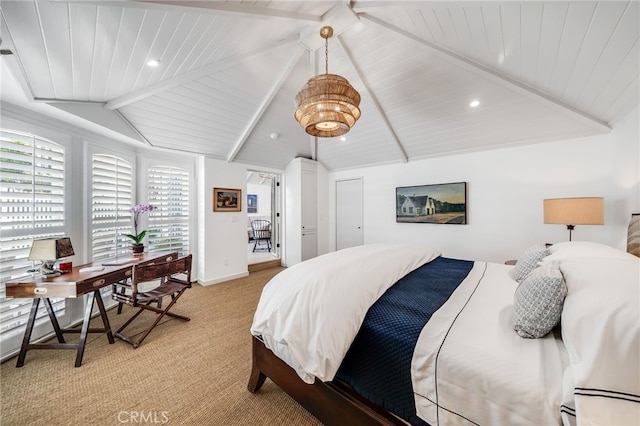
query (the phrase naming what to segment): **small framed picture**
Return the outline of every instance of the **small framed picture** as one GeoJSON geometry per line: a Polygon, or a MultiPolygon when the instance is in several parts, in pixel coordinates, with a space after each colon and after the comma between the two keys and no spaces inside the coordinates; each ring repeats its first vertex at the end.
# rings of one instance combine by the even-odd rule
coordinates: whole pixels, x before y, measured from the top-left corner
{"type": "Polygon", "coordinates": [[[247,197],[247,213],[257,213],[257,195],[255,194],[248,194],[247,197]]]}
{"type": "Polygon", "coordinates": [[[241,189],[221,188],[213,188],[213,212],[241,212],[241,189]]]}

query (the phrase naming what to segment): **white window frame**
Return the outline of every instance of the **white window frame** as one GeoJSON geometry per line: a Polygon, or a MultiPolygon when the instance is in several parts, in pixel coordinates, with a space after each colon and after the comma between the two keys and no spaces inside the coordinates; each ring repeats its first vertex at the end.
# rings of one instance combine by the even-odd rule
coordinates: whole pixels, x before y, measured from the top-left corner
{"type": "Polygon", "coordinates": [[[88,167],[90,176],[88,194],[91,200],[89,215],[90,225],[88,235],[91,253],[90,258],[95,262],[109,258],[131,255],[130,242],[123,235],[131,232],[131,214],[128,210],[134,205],[135,189],[135,163],[117,154],[93,152],[90,156],[88,167]],[[101,198],[103,203],[115,203],[115,209],[108,212],[108,220],[96,219],[95,214],[96,198],[101,198]],[[96,246],[98,241],[95,237],[95,233],[101,233],[108,239],[102,247],[96,246]],[[102,176],[94,173],[99,165],[106,165],[101,169],[105,172],[102,176]],[[114,190],[114,182],[117,183],[114,190]]]}
{"type": "MultiPolygon", "coordinates": [[[[60,147],[62,151],[62,179],[61,194],[56,197],[62,201],[60,223],[56,226],[38,226],[18,227],[11,229],[4,229],[1,236],[4,246],[5,240],[18,239],[23,240],[26,246],[19,250],[14,254],[25,261],[12,262],[11,270],[0,273],[2,283],[0,285],[0,305],[4,313],[10,312],[7,316],[7,322],[12,321],[0,336],[1,358],[3,359],[17,352],[21,343],[32,304],[34,299],[5,299],[5,281],[29,275],[28,270],[37,268],[37,262],[29,262],[26,258],[33,239],[68,235],[69,219],[70,213],[68,208],[69,178],[72,166],[68,141],[65,137],[57,141],[42,135],[48,132],[40,132],[36,129],[36,133],[23,131],[7,127],[2,127],[2,137],[12,137],[35,141],[36,139],[48,144],[60,147]]],[[[32,341],[37,340],[48,334],[53,330],[44,306],[40,305],[32,335],[32,341]]],[[[68,308],[67,299],[52,299],[52,304],[59,323],[63,328],[71,322],[72,313],[68,308]]],[[[32,192],[33,206],[32,214],[36,217],[38,210],[34,192],[32,192]]]]}
{"type": "MultiPolygon", "coordinates": [[[[198,199],[199,189],[196,183],[196,157],[177,154],[168,155],[165,153],[148,151],[138,152],[138,168],[141,172],[139,176],[137,189],[139,202],[147,202],[149,199],[149,186],[148,169],[155,167],[164,167],[168,165],[181,169],[187,172],[189,177],[189,208],[190,214],[188,219],[189,231],[189,253],[193,253],[198,244],[197,219],[198,199]]],[[[192,270],[197,272],[197,257],[194,256],[192,270]]]]}
{"type": "Polygon", "coordinates": [[[151,211],[148,216],[147,221],[149,251],[178,251],[179,255],[187,255],[190,251],[190,244],[192,229],[190,225],[191,213],[190,203],[193,196],[193,190],[188,169],[171,165],[154,164],[146,167],[147,185],[147,197],[146,202],[155,206],[156,210],[151,211]],[[176,183],[182,190],[186,185],[186,191],[177,191],[176,183]],[[154,178],[157,174],[162,175],[162,179],[154,178]]]}

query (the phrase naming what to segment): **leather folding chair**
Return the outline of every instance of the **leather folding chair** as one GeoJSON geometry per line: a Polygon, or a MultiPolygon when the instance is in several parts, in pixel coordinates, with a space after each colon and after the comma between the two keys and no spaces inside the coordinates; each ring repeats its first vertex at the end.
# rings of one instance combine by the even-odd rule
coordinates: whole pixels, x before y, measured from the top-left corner
{"type": "MultiPolygon", "coordinates": [[[[126,293],[130,293],[131,289],[131,277],[124,280],[113,284],[112,285],[112,294],[119,293],[123,295],[126,293]]],[[[178,252],[173,252],[164,256],[160,259],[154,259],[155,264],[160,261],[167,262],[178,258],[178,252]]],[[[118,304],[117,313],[119,316],[122,312],[123,302],[119,301],[118,304]]],[[[158,307],[161,307],[162,300],[160,298],[158,307]]],[[[142,262],[140,264],[148,264],[151,262],[142,262]]],[[[115,300],[118,300],[118,298],[114,296],[111,297],[115,300]]]]}
{"type": "Polygon", "coordinates": [[[134,266],[131,282],[124,291],[112,291],[112,297],[117,301],[138,308],[138,311],[129,318],[113,335],[129,343],[136,349],[163,318],[168,316],[186,321],[190,321],[188,317],[176,314],[169,311],[186,289],[191,287],[191,276],[192,254],[178,259],[161,263],[143,264],[134,266]],[[140,314],[147,310],[158,314],[154,322],[145,330],[137,340],[132,336],[128,337],[121,334],[140,314]],[[141,291],[140,284],[159,281],[159,285],[149,290],[141,291]],[[171,301],[162,309],[162,301],[163,297],[170,297],[171,301]],[[151,306],[154,302],[158,306],[151,306]]]}
{"type": "Polygon", "coordinates": [[[267,247],[268,251],[271,251],[271,222],[267,220],[253,220],[252,223],[253,237],[255,241],[253,251],[254,252],[261,241],[265,241],[267,243],[267,247]]]}

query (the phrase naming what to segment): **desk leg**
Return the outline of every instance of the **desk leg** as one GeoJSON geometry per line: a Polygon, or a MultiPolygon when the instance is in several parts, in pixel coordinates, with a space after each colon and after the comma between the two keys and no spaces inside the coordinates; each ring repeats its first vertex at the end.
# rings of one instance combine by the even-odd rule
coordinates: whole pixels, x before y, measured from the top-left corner
{"type": "Polygon", "coordinates": [[[95,292],[90,292],[88,296],[86,307],[78,344],[77,353],[75,364],[75,367],[80,367],[81,365],[86,341],[90,323],[92,310],[93,308],[95,297],[95,292]]]}
{"type": "Polygon", "coordinates": [[[93,306],[95,301],[97,303],[98,307],[104,327],[103,330],[92,330],[92,332],[102,331],[106,333],[109,343],[112,344],[115,342],[111,329],[110,324],[102,298],[99,290],[89,293],[82,326],[80,334],[80,338],[78,343],[77,354],[75,363],[75,367],[80,367],[81,365],[90,323],[93,306]]]}
{"type": "Polygon", "coordinates": [[[17,362],[16,367],[23,367],[25,359],[27,350],[33,329],[38,308],[40,300],[41,299],[37,298],[33,300],[33,301],[25,332],[22,343],[17,362]]]}
{"type": "Polygon", "coordinates": [[[104,327],[104,331],[107,335],[108,340],[109,344],[114,344],[115,342],[113,334],[111,330],[110,324],[104,304],[102,297],[99,291],[94,292],[95,296],[103,323],[104,327]]]}
{"type": "Polygon", "coordinates": [[[44,298],[44,304],[55,332],[59,343],[65,343],[64,336],[63,338],[63,333],[60,327],[53,309],[51,302],[49,298],[44,298]]]}

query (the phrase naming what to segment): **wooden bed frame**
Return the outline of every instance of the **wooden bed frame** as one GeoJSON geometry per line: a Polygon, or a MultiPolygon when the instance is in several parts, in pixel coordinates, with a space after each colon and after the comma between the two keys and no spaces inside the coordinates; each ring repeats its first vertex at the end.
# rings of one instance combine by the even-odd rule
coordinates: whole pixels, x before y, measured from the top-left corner
{"type": "Polygon", "coordinates": [[[247,388],[253,393],[257,392],[268,377],[278,386],[312,414],[325,425],[408,425],[404,421],[387,411],[366,400],[344,385],[337,382],[324,382],[317,380],[312,384],[308,384],[301,380],[295,371],[265,346],[263,342],[256,337],[252,337],[253,357],[251,373],[247,388]]]}

